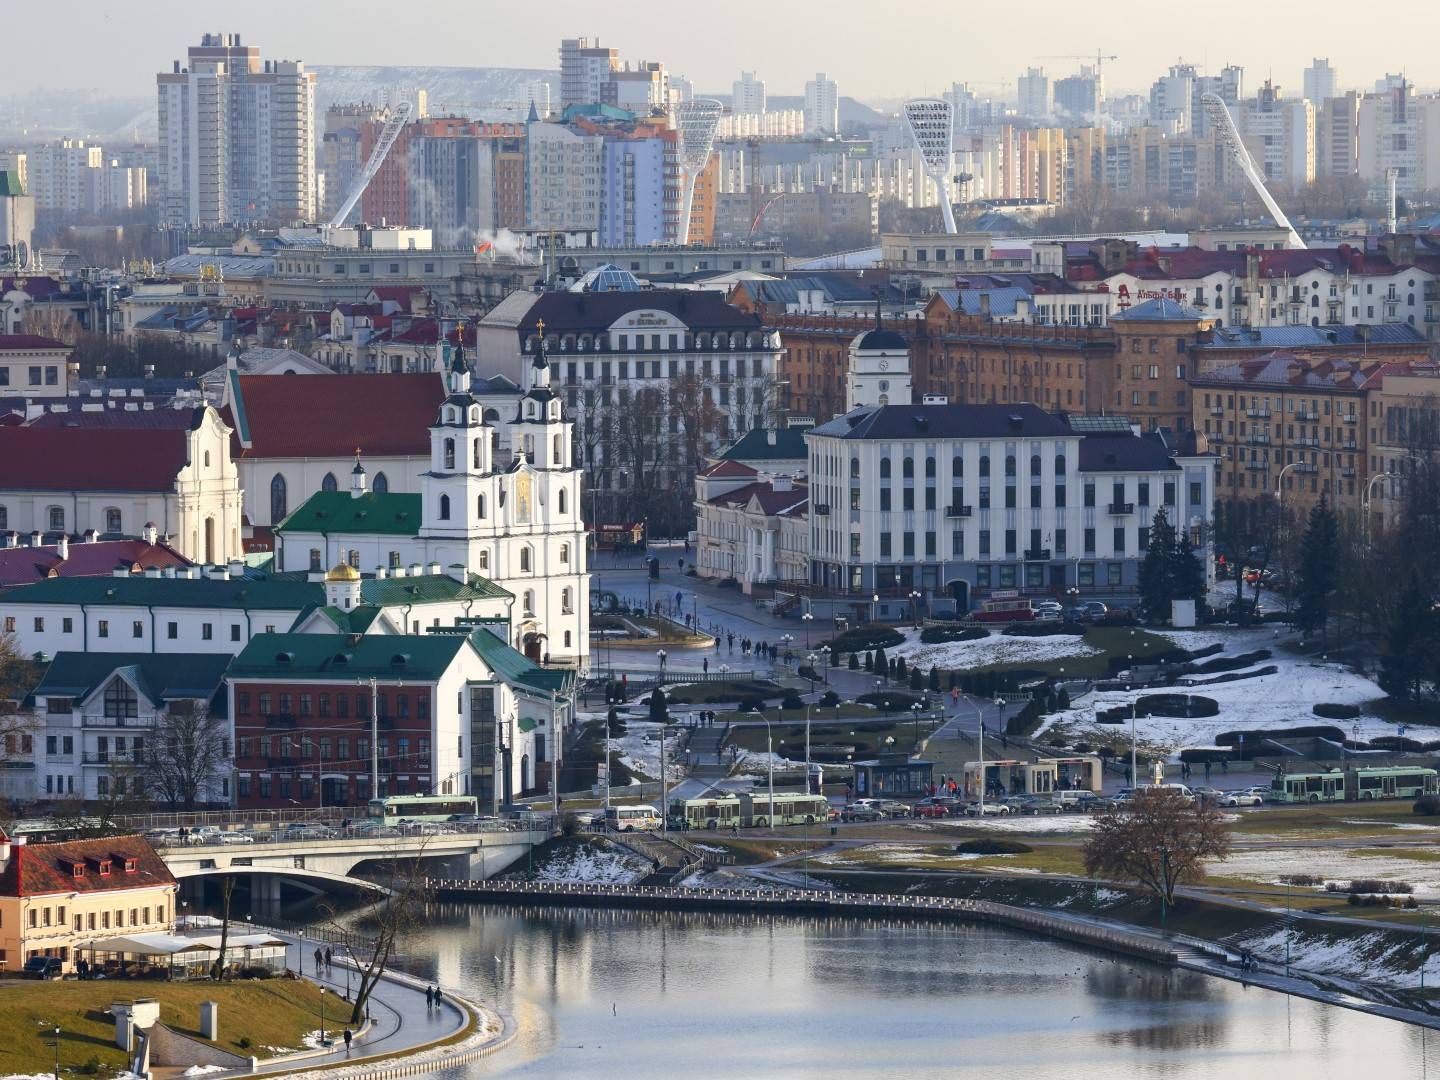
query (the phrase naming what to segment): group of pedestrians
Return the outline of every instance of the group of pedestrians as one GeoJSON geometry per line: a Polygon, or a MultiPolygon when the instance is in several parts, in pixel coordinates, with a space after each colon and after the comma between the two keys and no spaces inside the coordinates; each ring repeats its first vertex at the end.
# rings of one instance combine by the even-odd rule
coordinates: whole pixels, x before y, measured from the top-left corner
{"type": "Polygon", "coordinates": [[[440,1008],[442,1004],[442,992],[439,986],[431,986],[427,984],[426,991],[427,1011],[440,1008]]]}

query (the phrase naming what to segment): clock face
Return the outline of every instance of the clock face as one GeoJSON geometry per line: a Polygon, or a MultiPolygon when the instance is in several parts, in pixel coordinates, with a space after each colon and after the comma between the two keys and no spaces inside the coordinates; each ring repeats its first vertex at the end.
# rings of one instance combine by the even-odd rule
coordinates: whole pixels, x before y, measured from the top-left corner
{"type": "Polygon", "coordinates": [[[879,360],[878,365],[881,370],[887,370],[889,366],[888,360],[883,358],[879,360]]]}

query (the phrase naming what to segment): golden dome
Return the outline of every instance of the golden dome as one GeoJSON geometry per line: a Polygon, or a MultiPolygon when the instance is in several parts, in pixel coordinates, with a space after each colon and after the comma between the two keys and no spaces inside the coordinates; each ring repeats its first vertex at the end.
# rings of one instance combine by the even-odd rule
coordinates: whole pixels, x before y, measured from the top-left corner
{"type": "Polygon", "coordinates": [[[361,580],[361,574],[353,567],[345,563],[338,563],[328,571],[325,577],[326,582],[352,582],[361,580]]]}

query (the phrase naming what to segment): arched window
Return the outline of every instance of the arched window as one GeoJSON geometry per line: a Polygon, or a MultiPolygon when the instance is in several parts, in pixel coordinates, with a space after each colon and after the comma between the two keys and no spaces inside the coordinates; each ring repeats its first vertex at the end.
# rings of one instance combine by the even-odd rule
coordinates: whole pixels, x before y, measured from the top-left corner
{"type": "MultiPolygon", "coordinates": [[[[532,554],[529,546],[523,546],[520,550],[519,556],[520,570],[524,574],[532,571],[532,554]]],[[[531,606],[527,604],[527,607],[531,606]]]]}
{"type": "Polygon", "coordinates": [[[952,459],[952,476],[958,478],[963,476],[963,457],[957,453],[952,459]]]}
{"type": "Polygon", "coordinates": [[[881,479],[889,479],[891,476],[891,465],[890,458],[880,458],[879,471],[879,475],[881,479]]]}
{"type": "Polygon", "coordinates": [[[388,493],[388,479],[384,472],[377,472],[371,485],[374,493],[379,494],[384,494],[388,493]]]}
{"type": "Polygon", "coordinates": [[[988,455],[982,455],[979,459],[979,476],[988,478],[990,475],[990,459],[988,455]]]}
{"type": "Polygon", "coordinates": [[[552,456],[551,467],[558,467],[563,464],[562,457],[562,441],[561,436],[557,434],[552,438],[552,456]]]}
{"type": "Polygon", "coordinates": [[[106,508],[105,514],[106,528],[107,533],[117,534],[123,532],[123,524],[121,511],[117,508],[106,508]]]}
{"type": "Polygon", "coordinates": [[[567,490],[563,487],[559,489],[557,499],[557,508],[559,514],[567,514],[567,490]]]}
{"type": "Polygon", "coordinates": [[[333,473],[327,472],[322,479],[322,491],[327,492],[333,492],[337,491],[338,486],[336,478],[333,473]]]}
{"type": "Polygon", "coordinates": [[[479,437],[472,439],[472,468],[478,472],[482,467],[482,441],[479,437]]]}
{"type": "Polygon", "coordinates": [[[564,587],[561,596],[563,614],[568,614],[572,613],[572,590],[568,587],[564,587]]]}
{"type": "Polygon", "coordinates": [[[562,543],[559,554],[559,561],[563,564],[568,564],[569,562],[570,545],[567,543],[562,543]]]}
{"type": "Polygon", "coordinates": [[[567,650],[571,647],[572,641],[572,634],[570,630],[565,630],[563,637],[564,646],[567,650]]]}
{"type": "Polygon", "coordinates": [[[444,441],[443,446],[443,468],[450,470],[455,469],[455,439],[447,437],[444,441]]]}
{"type": "Polygon", "coordinates": [[[207,469],[210,465],[210,453],[207,449],[203,454],[203,466],[207,469]]]}
{"type": "Polygon", "coordinates": [[[272,523],[277,524],[284,519],[287,513],[287,487],[285,479],[281,473],[275,473],[270,486],[271,500],[271,515],[272,523]]]}
{"type": "Polygon", "coordinates": [[[488,570],[489,566],[489,555],[488,551],[481,551],[479,554],[479,560],[478,564],[480,569],[484,570],[488,570]]]}
{"type": "Polygon", "coordinates": [[[523,610],[527,613],[533,614],[535,609],[533,590],[525,590],[522,597],[523,610]]]}
{"type": "Polygon", "coordinates": [[[313,548],[309,550],[309,567],[312,572],[317,572],[322,570],[322,554],[321,549],[313,548]]]}
{"type": "Polygon", "coordinates": [[[476,513],[478,518],[483,519],[486,517],[485,495],[481,492],[477,497],[476,513]]]}
{"type": "Polygon", "coordinates": [[[932,457],[927,457],[925,467],[925,477],[928,479],[934,479],[937,474],[936,460],[932,457]]]}
{"type": "Polygon", "coordinates": [[[1064,454],[1057,454],[1055,457],[1055,476],[1058,482],[1064,480],[1066,473],[1066,459],[1064,454]]]}
{"type": "Polygon", "coordinates": [[[914,462],[912,457],[907,457],[903,459],[902,467],[903,479],[913,479],[914,475],[914,462]]]}
{"type": "Polygon", "coordinates": [[[448,520],[450,517],[450,498],[448,494],[441,494],[439,502],[438,516],[440,520],[448,520]]]}
{"type": "Polygon", "coordinates": [[[1042,473],[1042,466],[1040,454],[1032,454],[1030,461],[1030,475],[1033,477],[1039,477],[1042,473]]]}
{"type": "Polygon", "coordinates": [[[850,461],[850,474],[851,478],[859,478],[860,474],[860,465],[858,457],[852,457],[850,461]]]}

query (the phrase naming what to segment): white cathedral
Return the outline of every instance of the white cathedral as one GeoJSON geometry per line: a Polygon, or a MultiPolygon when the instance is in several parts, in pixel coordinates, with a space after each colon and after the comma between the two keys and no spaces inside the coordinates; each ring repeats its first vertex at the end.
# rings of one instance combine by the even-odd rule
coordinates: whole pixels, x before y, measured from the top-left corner
{"type": "Polygon", "coordinates": [[[586,532],[580,515],[581,473],[573,458],[572,429],[560,398],[550,387],[550,367],[542,344],[532,361],[531,382],[508,426],[510,461],[495,462],[500,434],[484,420],[484,408],[472,393],[463,348],[456,348],[447,376],[448,393],[431,428],[430,468],[422,475],[419,495],[367,491],[365,471],[357,455],[350,492],[321,492],[312,496],[276,529],[276,570],[315,572],[340,562],[380,577],[399,576],[415,565],[462,580],[474,575],[491,581],[513,594],[510,643],[532,659],[583,665],[589,653],[589,575],[586,564],[586,532]]]}

